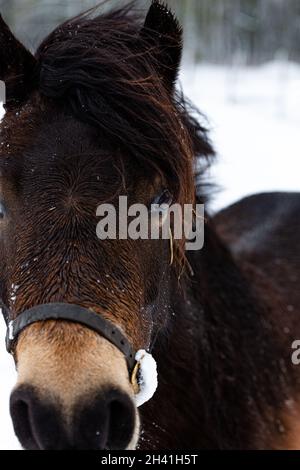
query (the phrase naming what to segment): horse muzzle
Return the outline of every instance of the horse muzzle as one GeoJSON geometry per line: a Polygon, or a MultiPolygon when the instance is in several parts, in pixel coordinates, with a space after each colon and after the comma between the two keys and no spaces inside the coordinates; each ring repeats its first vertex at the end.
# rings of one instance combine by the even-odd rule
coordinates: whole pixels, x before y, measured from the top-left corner
{"type": "Polygon", "coordinates": [[[10,409],[16,434],[25,449],[34,450],[61,450],[65,449],[84,450],[117,450],[130,448],[135,435],[137,416],[133,402],[127,394],[115,388],[103,389],[85,399],[81,398],[78,403],[74,403],[71,412],[66,416],[63,404],[45,397],[41,396],[40,392],[33,387],[23,385],[15,389],[11,396],[10,403],[10,409]]]}
{"type": "Polygon", "coordinates": [[[134,392],[130,377],[130,372],[127,359],[123,352],[104,336],[80,323],[61,319],[49,319],[42,321],[38,321],[26,326],[19,334],[14,346],[14,356],[16,361],[18,374],[17,384],[11,396],[10,409],[16,435],[25,449],[89,449],[93,450],[110,449],[135,449],[139,435],[139,420],[134,392]]]}

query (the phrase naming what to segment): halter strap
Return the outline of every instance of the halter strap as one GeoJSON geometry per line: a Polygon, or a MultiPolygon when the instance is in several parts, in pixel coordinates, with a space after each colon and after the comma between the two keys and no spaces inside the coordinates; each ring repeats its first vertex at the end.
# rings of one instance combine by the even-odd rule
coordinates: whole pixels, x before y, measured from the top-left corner
{"type": "Polygon", "coordinates": [[[132,371],[135,363],[135,353],[128,340],[121,331],[117,327],[97,313],[90,309],[85,308],[75,304],[59,303],[50,303],[35,306],[23,312],[14,320],[8,322],[6,337],[6,347],[8,352],[13,354],[17,339],[19,335],[25,328],[34,323],[47,320],[63,320],[81,324],[98,333],[118,348],[124,355],[126,359],[129,371],[132,371]]]}

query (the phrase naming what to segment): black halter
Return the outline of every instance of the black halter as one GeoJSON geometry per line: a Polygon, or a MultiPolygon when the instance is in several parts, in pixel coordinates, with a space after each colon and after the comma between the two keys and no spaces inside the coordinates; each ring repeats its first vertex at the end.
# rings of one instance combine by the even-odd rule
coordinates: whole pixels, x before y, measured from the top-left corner
{"type": "Polygon", "coordinates": [[[124,355],[126,359],[129,371],[132,371],[135,363],[135,353],[129,342],[122,332],[109,321],[105,319],[90,309],[85,308],[75,304],[59,303],[50,303],[36,306],[21,313],[15,320],[9,321],[9,314],[8,309],[4,307],[7,320],[6,347],[8,352],[13,355],[18,336],[25,328],[34,323],[47,320],[63,320],[81,324],[100,334],[118,348],[124,355]]]}

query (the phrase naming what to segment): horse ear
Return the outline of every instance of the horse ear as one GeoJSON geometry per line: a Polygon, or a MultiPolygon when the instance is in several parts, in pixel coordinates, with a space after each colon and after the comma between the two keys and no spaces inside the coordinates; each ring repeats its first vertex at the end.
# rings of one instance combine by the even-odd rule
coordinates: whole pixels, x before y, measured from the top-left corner
{"type": "Polygon", "coordinates": [[[183,43],[183,33],[182,28],[174,15],[167,7],[158,0],[152,0],[152,4],[148,12],[141,34],[142,39],[148,42],[150,46],[155,46],[153,51],[156,67],[164,82],[168,89],[173,92],[179,70],[181,60],[183,43]]]}
{"type": "Polygon", "coordinates": [[[36,63],[34,56],[16,39],[0,14],[0,80],[4,81],[6,90],[6,100],[5,109],[23,100],[32,88],[33,77],[33,73],[36,63]]]}

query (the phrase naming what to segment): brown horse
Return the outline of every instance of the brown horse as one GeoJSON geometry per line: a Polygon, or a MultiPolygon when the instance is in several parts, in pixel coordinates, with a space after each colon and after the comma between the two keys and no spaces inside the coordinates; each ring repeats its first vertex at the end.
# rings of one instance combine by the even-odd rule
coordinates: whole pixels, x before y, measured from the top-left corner
{"type": "Polygon", "coordinates": [[[299,274],[300,197],[296,194],[265,194],[246,199],[213,217],[206,216],[205,247],[200,251],[184,253],[184,240],[174,243],[174,262],[171,266],[169,240],[99,240],[96,235],[96,208],[102,201],[116,203],[119,195],[126,195],[132,203],[177,202],[182,205],[206,200],[204,173],[214,153],[204,128],[175,86],[182,50],[182,30],[173,16],[159,1],[154,0],[143,26],[130,7],[102,15],[84,14],[58,27],[40,46],[34,56],[16,40],[2,19],[0,25],[0,77],[6,84],[6,114],[1,124],[0,168],[1,194],[0,208],[1,296],[8,320],[17,319],[34,306],[38,312],[45,304],[60,303],[80,306],[111,322],[135,350],[151,348],[158,365],[158,390],[152,399],[137,411],[125,356],[110,340],[80,322],[46,318],[23,328],[13,349],[19,378],[11,397],[11,413],[16,433],[25,449],[129,449],[138,446],[142,449],[210,448],[225,449],[300,448],[299,425],[300,412],[298,371],[291,361],[291,344],[300,334],[297,313],[300,305],[299,274]],[[200,172],[195,175],[195,159],[200,172]]]}

